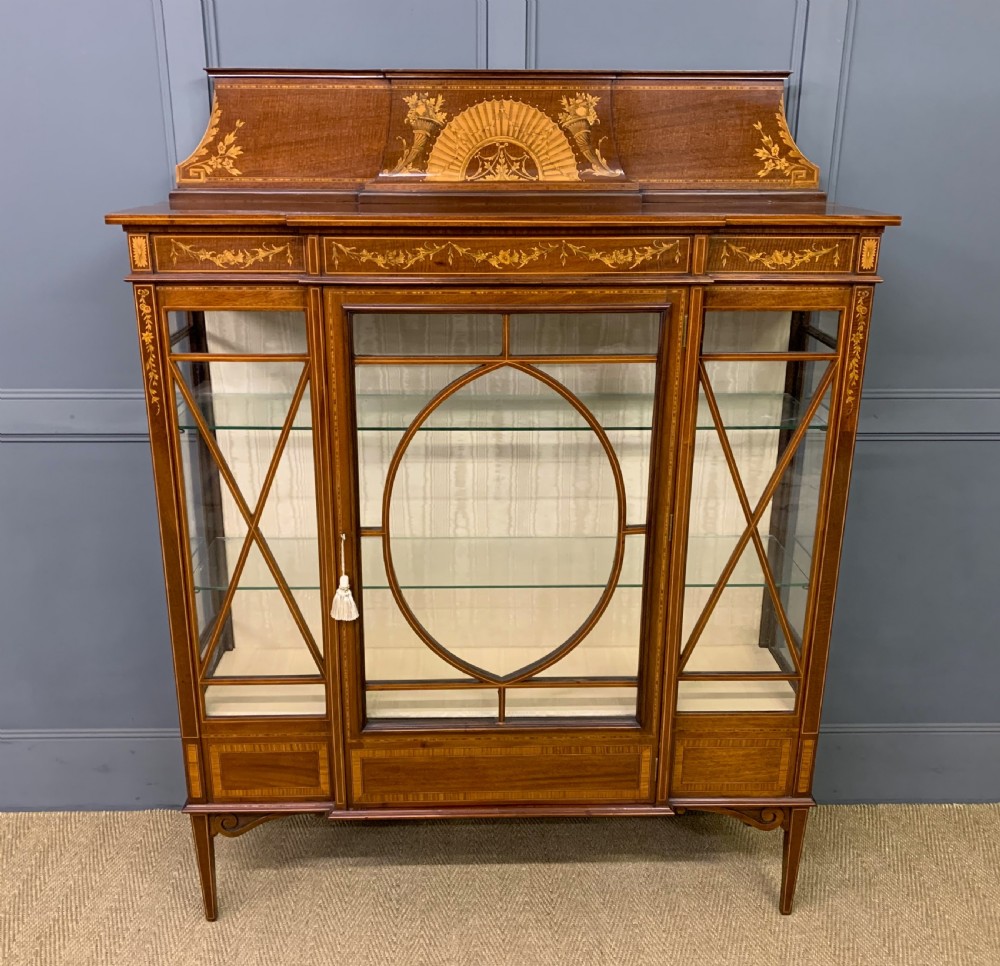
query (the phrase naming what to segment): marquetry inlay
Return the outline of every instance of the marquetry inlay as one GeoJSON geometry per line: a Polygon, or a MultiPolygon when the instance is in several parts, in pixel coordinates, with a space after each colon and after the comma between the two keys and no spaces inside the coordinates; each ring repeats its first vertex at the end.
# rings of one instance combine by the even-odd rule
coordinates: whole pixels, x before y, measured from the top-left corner
{"type": "Polygon", "coordinates": [[[150,406],[158,417],[161,412],[160,378],[156,346],[155,325],[152,301],[152,288],[141,286],[135,288],[134,292],[140,330],[139,334],[143,355],[143,365],[147,398],[150,406]]]}
{"type": "Polygon", "coordinates": [[[191,156],[177,167],[177,179],[179,183],[188,182],[204,182],[209,176],[224,175],[237,178],[243,172],[236,166],[238,158],[243,154],[243,148],[237,143],[239,132],[245,122],[240,119],[234,121],[230,130],[220,137],[219,133],[222,126],[222,111],[216,98],[213,102],[213,108],[207,130],[202,140],[191,156]]]}
{"type": "Polygon", "coordinates": [[[856,407],[860,388],[863,356],[867,337],[872,295],[872,288],[859,288],[856,293],[853,324],[851,332],[847,365],[844,404],[844,414],[852,414],[856,407]]]}
{"type": "Polygon", "coordinates": [[[879,237],[866,237],[861,240],[859,267],[859,271],[870,272],[875,270],[878,258],[879,242],[879,237]]]}
{"type": "Polygon", "coordinates": [[[130,261],[131,267],[133,271],[144,271],[149,270],[150,266],[148,240],[148,236],[141,234],[130,234],[128,238],[130,261]]]}
{"type": "Polygon", "coordinates": [[[199,749],[197,743],[189,743],[185,745],[185,757],[189,788],[192,797],[197,798],[203,797],[203,793],[199,755],[199,749]]]}
{"type": "Polygon", "coordinates": [[[687,238],[637,237],[625,239],[607,239],[573,240],[565,238],[522,239],[512,238],[488,238],[466,239],[446,238],[411,241],[404,238],[354,238],[328,239],[326,249],[327,271],[333,273],[362,268],[391,272],[405,272],[414,269],[433,273],[558,272],[652,272],[681,273],[687,270],[690,242],[687,238]]]}
{"type": "Polygon", "coordinates": [[[816,738],[807,738],[802,741],[801,745],[799,769],[796,788],[797,792],[804,794],[808,792],[810,787],[816,747],[816,738]]]}
{"type": "Polygon", "coordinates": [[[849,236],[804,237],[797,236],[719,236],[709,239],[708,270],[716,272],[755,272],[772,273],[849,271],[853,260],[854,238],[849,236]]]}
{"type": "Polygon", "coordinates": [[[765,130],[764,122],[758,121],[753,126],[758,133],[759,144],[752,154],[763,164],[756,174],[758,178],[783,177],[798,188],[818,184],[819,169],[802,155],[792,137],[785,118],[783,97],[779,109],[774,115],[779,142],[765,130]]]}

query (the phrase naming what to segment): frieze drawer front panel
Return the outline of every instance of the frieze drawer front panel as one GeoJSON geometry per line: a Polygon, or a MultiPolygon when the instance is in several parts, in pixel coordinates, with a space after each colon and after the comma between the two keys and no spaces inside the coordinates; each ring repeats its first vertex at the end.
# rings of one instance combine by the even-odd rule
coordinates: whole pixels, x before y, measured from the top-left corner
{"type": "Polygon", "coordinates": [[[615,802],[640,802],[650,799],[652,748],[625,744],[585,745],[541,742],[496,749],[485,747],[458,747],[373,749],[355,752],[351,756],[353,801],[360,805],[436,805],[476,803],[485,804],[582,801],[615,802]]]}
{"type": "Polygon", "coordinates": [[[333,821],[437,817],[643,815],[664,819],[694,809],[715,811],[784,836],[780,911],[790,913],[807,819],[851,469],[882,234],[898,216],[828,205],[816,167],[796,146],[784,114],[785,72],[705,73],[210,70],[214,96],[205,136],[177,169],[178,185],[164,204],[106,216],[124,229],[146,397],[190,816],[207,919],[218,916],[215,843],[285,814],[318,813],[333,821]]]}
{"type": "Polygon", "coordinates": [[[176,235],[155,237],[154,244],[157,271],[163,272],[178,272],[291,273],[304,271],[303,243],[299,236],[176,235]]]}
{"type": "Polygon", "coordinates": [[[652,273],[686,273],[689,268],[690,239],[683,237],[642,236],[631,238],[610,238],[522,237],[504,238],[473,237],[426,238],[416,241],[410,237],[325,239],[326,272],[330,274],[392,273],[418,271],[428,274],[463,274],[492,275],[512,273],[569,274],[625,273],[638,275],[652,273]]]}
{"type": "Polygon", "coordinates": [[[768,274],[787,273],[848,273],[852,271],[856,238],[849,236],[808,237],[804,236],[771,236],[751,235],[710,237],[707,267],[710,272],[725,273],[743,272],[768,274]]]}
{"type": "Polygon", "coordinates": [[[211,779],[212,798],[218,801],[233,800],[330,798],[331,792],[327,744],[318,742],[298,741],[276,742],[249,742],[228,741],[212,743],[209,747],[209,768],[211,779]]]}
{"type": "Polygon", "coordinates": [[[766,734],[749,736],[679,737],[676,745],[672,789],[677,796],[721,794],[748,797],[770,797],[787,794],[793,757],[794,737],[776,737],[766,734]]]}

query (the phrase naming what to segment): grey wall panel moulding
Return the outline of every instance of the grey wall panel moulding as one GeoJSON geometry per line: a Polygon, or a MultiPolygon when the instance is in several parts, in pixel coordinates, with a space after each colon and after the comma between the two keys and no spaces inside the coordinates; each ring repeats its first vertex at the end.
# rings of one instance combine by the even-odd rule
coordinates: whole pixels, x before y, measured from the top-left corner
{"type": "MultiPolygon", "coordinates": [[[[210,107],[209,86],[203,68],[213,63],[206,31],[209,23],[214,23],[206,1],[204,5],[200,0],[153,0],[156,18],[160,25],[158,40],[162,46],[159,52],[161,95],[164,103],[165,128],[172,141],[169,146],[172,164],[189,156],[204,135],[210,107]]],[[[168,174],[172,183],[175,174],[172,166],[168,174]]]]}
{"type": "Polygon", "coordinates": [[[176,807],[182,804],[186,795],[180,743],[177,731],[169,729],[126,730],[107,729],[101,730],[45,731],[0,731],[0,810],[121,809],[137,809],[155,807],[176,807]]]}
{"type": "Polygon", "coordinates": [[[987,802],[1000,800],[1000,724],[958,724],[898,725],[856,725],[826,726],[822,729],[817,751],[814,791],[815,799],[821,804],[909,802],[932,803],[987,802]]]}
{"type": "Polygon", "coordinates": [[[806,37],[805,0],[758,0],[752,4],[741,0],[717,0],[711,3],[694,4],[680,0],[619,0],[613,5],[565,0],[536,0],[528,6],[528,66],[546,69],[702,70],[707,69],[799,69],[806,37]]]}
{"type": "Polygon", "coordinates": [[[0,390],[0,442],[147,442],[148,434],[144,397],[141,390],[92,390],[46,389],[0,390]]]}
{"type": "Polygon", "coordinates": [[[837,202],[901,213],[904,226],[886,233],[879,271],[888,280],[876,293],[869,349],[868,384],[889,387],[926,386],[988,386],[995,383],[1000,347],[1000,328],[997,324],[996,224],[1000,218],[1000,193],[991,187],[1000,139],[996,93],[1000,86],[1000,59],[995,55],[1000,29],[1000,4],[969,0],[943,4],[936,0],[912,0],[906,3],[857,2],[836,197],[837,202]]]}
{"type": "Polygon", "coordinates": [[[518,69],[527,67],[528,47],[528,11],[530,4],[524,0],[487,0],[487,53],[486,66],[492,69],[518,69]]]}
{"type": "Polygon", "coordinates": [[[120,280],[127,271],[127,251],[123,232],[102,222],[108,210],[150,203],[170,189],[152,4],[123,0],[104,0],[99,4],[3,3],[5,25],[0,28],[0,89],[4,90],[2,166],[8,185],[2,201],[4,230],[0,235],[0,317],[5,329],[0,357],[0,386],[12,387],[101,385],[122,388],[138,384],[139,368],[131,291],[120,280]]]}
{"type": "Polygon", "coordinates": [[[997,576],[1000,572],[1000,543],[998,539],[997,481],[1000,477],[1000,446],[967,439],[898,440],[876,436],[858,444],[855,457],[824,703],[824,726],[849,726],[856,722],[919,723],[960,720],[990,723],[999,721],[996,681],[1000,678],[1000,650],[997,646],[997,576]]]}
{"type": "Polygon", "coordinates": [[[805,19],[807,27],[802,48],[801,66],[793,65],[798,74],[792,79],[798,86],[797,113],[792,127],[797,143],[808,158],[821,167],[821,187],[832,193],[835,187],[835,162],[839,155],[843,107],[846,99],[850,30],[855,0],[828,0],[821,4],[807,4],[805,19]]]}
{"type": "Polygon", "coordinates": [[[953,388],[949,389],[886,389],[868,388],[863,394],[858,431],[859,442],[882,439],[901,441],[1000,441],[1000,389],[953,388]]]}
{"type": "Polygon", "coordinates": [[[57,729],[130,727],[157,728],[176,726],[177,717],[149,447],[143,443],[127,445],[108,441],[77,444],[39,442],[29,446],[0,443],[0,686],[0,728],[57,729]]]}
{"type": "Polygon", "coordinates": [[[343,68],[484,68],[487,50],[487,13],[485,0],[422,0],[418,3],[401,3],[396,0],[298,0],[293,4],[280,4],[270,0],[212,0],[219,61],[224,67],[343,68]]]}

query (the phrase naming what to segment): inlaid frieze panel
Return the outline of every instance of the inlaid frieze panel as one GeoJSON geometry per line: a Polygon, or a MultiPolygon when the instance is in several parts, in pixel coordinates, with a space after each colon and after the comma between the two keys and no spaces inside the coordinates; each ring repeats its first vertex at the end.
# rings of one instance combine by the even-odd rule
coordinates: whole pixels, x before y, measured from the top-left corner
{"type": "Polygon", "coordinates": [[[853,267],[855,240],[853,236],[784,236],[762,235],[720,236],[709,238],[707,271],[722,273],[815,273],[819,272],[840,273],[851,272],[853,267]]]}
{"type": "Polygon", "coordinates": [[[389,237],[346,237],[325,239],[325,269],[328,274],[392,273],[409,272],[425,274],[620,273],[624,274],[683,273],[688,270],[690,241],[687,237],[644,236],[611,238],[520,237],[496,238],[478,236],[425,238],[389,237]]]}
{"type": "Polygon", "coordinates": [[[161,272],[251,272],[256,273],[303,272],[305,267],[302,238],[293,235],[258,236],[208,235],[171,235],[155,237],[153,244],[157,270],[161,272]]]}

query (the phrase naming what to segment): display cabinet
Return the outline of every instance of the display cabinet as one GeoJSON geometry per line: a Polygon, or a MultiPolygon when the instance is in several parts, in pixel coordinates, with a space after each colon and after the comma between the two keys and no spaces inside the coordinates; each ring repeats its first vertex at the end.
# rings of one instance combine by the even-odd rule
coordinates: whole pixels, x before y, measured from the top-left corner
{"type": "Polygon", "coordinates": [[[784,74],[211,71],[216,99],[204,140],[179,167],[169,203],[107,216],[127,231],[150,431],[188,798],[208,917],[217,915],[214,842],[288,813],[317,813],[331,820],[546,815],[673,815],[709,809],[785,835],[780,910],[790,912],[808,808],[880,234],[897,217],[830,206],[784,120],[784,74]]]}

